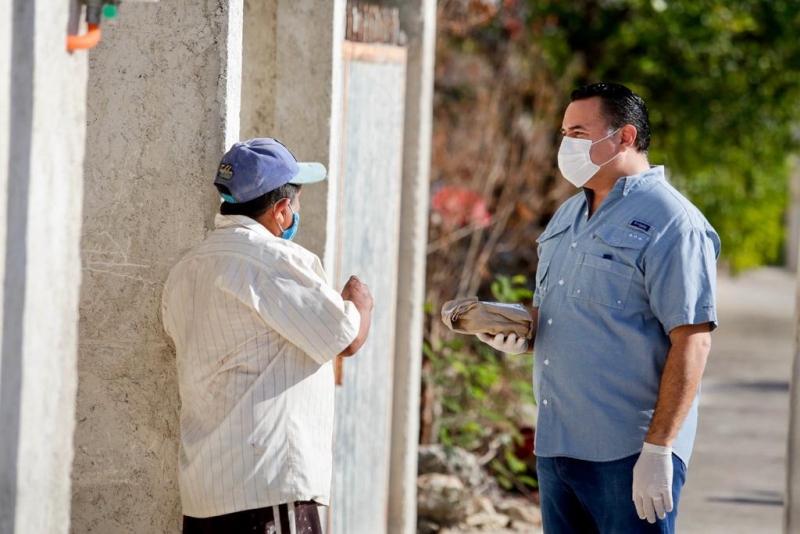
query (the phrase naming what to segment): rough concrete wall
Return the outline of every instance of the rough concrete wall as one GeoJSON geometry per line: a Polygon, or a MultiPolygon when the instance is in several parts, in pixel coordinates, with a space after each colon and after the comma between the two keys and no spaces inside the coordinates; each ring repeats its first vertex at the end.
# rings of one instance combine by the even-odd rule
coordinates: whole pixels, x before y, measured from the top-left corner
{"type": "MultiPolygon", "coordinates": [[[[331,159],[331,135],[332,97],[334,78],[334,61],[340,61],[341,39],[335,40],[334,34],[337,12],[344,14],[344,0],[333,0],[322,2],[315,0],[280,0],[278,4],[277,42],[279,46],[276,67],[275,116],[274,130],[275,136],[285,142],[300,159],[323,162],[332,171],[330,162],[339,160],[331,159]]],[[[321,256],[329,264],[332,254],[335,219],[333,209],[335,196],[331,190],[335,185],[335,178],[305,189],[303,201],[304,210],[303,226],[311,231],[301,230],[298,234],[298,242],[321,256]]],[[[339,18],[341,29],[343,35],[343,18],[339,18]]]]}
{"type": "Polygon", "coordinates": [[[341,96],[341,43],[344,32],[344,0],[272,0],[266,1],[246,0],[245,11],[242,105],[242,137],[271,136],[283,141],[299,160],[322,162],[329,170],[329,180],[303,189],[302,224],[297,241],[320,256],[327,268],[332,264],[336,223],[334,204],[338,169],[330,165],[331,161],[339,162],[338,141],[331,131],[338,132],[337,123],[340,119],[338,106],[341,96]]]}
{"type": "Polygon", "coordinates": [[[14,533],[16,517],[20,411],[23,351],[21,320],[24,305],[25,269],[24,260],[25,232],[20,240],[18,232],[27,228],[27,185],[30,178],[30,145],[32,134],[35,19],[35,4],[26,6],[18,0],[11,5],[1,4],[0,33],[3,40],[0,47],[2,74],[7,74],[10,83],[0,86],[0,161],[3,165],[0,175],[2,181],[0,213],[0,245],[3,249],[0,264],[0,273],[3,277],[2,292],[2,320],[0,363],[0,428],[4,429],[0,436],[0,533],[14,533]],[[11,195],[21,189],[26,199],[21,203],[8,203],[11,195]],[[22,152],[21,157],[7,158],[10,151],[22,152]],[[9,231],[18,236],[7,246],[9,231]],[[6,250],[14,250],[21,258],[6,254],[6,250]],[[19,180],[8,181],[8,175],[20,176],[19,180]],[[23,205],[25,211],[17,213],[23,205]]]}
{"type": "MultiPolygon", "coordinates": [[[[0,258],[5,258],[6,224],[7,193],[9,162],[8,157],[9,141],[11,137],[11,118],[10,95],[11,83],[1,83],[0,88],[0,211],[0,253],[0,258]]],[[[11,80],[12,34],[12,2],[0,2],[0,80],[11,80]]],[[[2,362],[0,358],[0,410],[2,410],[2,362]]],[[[4,280],[5,262],[0,260],[0,280],[4,280]]],[[[0,325],[3,325],[3,306],[0,306],[0,325]]],[[[0,283],[0,301],[2,301],[3,291],[3,285],[0,283]]]]}
{"type": "Polygon", "coordinates": [[[392,425],[388,527],[389,534],[411,534],[416,532],[417,504],[416,485],[423,328],[423,315],[429,196],[429,180],[435,50],[436,0],[414,0],[400,4],[401,27],[408,39],[408,55],[403,156],[403,176],[401,206],[400,262],[398,273],[397,332],[395,347],[395,372],[392,425]]]}
{"type": "Polygon", "coordinates": [[[244,15],[242,81],[241,138],[246,139],[258,137],[275,137],[274,132],[275,115],[276,65],[278,52],[277,37],[278,0],[244,0],[244,15]]]}
{"type": "Polygon", "coordinates": [[[240,2],[176,0],[154,4],[124,4],[117,25],[108,27],[90,62],[85,210],[82,250],[84,281],[81,298],[78,416],[72,509],[73,533],[179,532],[180,511],[176,472],[179,404],[173,350],[162,330],[159,312],[162,287],[170,268],[184,252],[204,237],[219,203],[211,183],[221,154],[238,136],[242,7],[240,2]]]}
{"type": "Polygon", "coordinates": [[[0,50],[3,80],[11,80],[0,95],[0,138],[4,180],[0,235],[4,243],[4,271],[2,349],[0,379],[0,509],[0,533],[66,532],[69,524],[69,496],[76,379],[76,345],[78,290],[80,279],[79,248],[81,217],[82,169],[85,133],[86,55],[66,53],[65,44],[69,3],[56,6],[30,0],[17,0],[0,10],[5,25],[0,50]]]}

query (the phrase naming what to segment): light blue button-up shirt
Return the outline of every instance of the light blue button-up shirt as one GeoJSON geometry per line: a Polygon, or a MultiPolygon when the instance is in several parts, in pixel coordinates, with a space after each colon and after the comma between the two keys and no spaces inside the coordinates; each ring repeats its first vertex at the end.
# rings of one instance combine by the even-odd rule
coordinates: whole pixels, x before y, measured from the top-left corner
{"type": "MultiPolygon", "coordinates": [[[[621,178],[590,219],[587,195],[580,193],[563,204],[539,238],[534,306],[540,311],[535,346],[534,387],[539,409],[536,437],[536,454],[543,457],[564,456],[593,461],[610,461],[639,453],[654,413],[660,382],[670,346],[669,332],[677,326],[710,322],[716,328],[717,318],[715,307],[716,263],[720,248],[719,237],[698,209],[665,180],[664,167],[654,167],[638,175],[621,178]]],[[[696,431],[699,392],[673,446],[674,453],[688,464],[696,431]]]]}

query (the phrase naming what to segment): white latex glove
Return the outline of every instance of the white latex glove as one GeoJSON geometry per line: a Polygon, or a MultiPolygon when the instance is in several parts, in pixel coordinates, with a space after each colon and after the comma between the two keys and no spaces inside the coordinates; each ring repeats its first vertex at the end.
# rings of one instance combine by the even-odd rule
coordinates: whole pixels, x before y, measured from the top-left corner
{"type": "Polygon", "coordinates": [[[478,333],[477,336],[480,340],[496,349],[505,353],[514,355],[524,353],[528,347],[527,339],[521,337],[519,338],[513,333],[505,337],[502,333],[492,336],[490,334],[478,333]]]}
{"type": "Polygon", "coordinates": [[[634,467],[633,474],[633,500],[640,519],[646,519],[650,523],[656,523],[656,517],[663,520],[667,513],[673,510],[672,482],[673,478],[672,447],[658,446],[645,442],[641,453],[634,467]]]}

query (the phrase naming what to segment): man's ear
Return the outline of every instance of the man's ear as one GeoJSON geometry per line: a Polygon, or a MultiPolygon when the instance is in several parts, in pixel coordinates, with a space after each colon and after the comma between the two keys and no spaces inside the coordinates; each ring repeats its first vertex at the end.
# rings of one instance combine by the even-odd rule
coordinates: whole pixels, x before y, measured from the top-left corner
{"type": "Polygon", "coordinates": [[[285,229],[287,227],[285,223],[289,220],[285,214],[286,207],[291,203],[291,199],[287,198],[284,198],[274,204],[272,208],[274,217],[277,222],[285,229]]]}
{"type": "Polygon", "coordinates": [[[627,149],[635,149],[635,143],[638,133],[636,127],[630,124],[627,124],[621,128],[621,146],[627,149]]]}

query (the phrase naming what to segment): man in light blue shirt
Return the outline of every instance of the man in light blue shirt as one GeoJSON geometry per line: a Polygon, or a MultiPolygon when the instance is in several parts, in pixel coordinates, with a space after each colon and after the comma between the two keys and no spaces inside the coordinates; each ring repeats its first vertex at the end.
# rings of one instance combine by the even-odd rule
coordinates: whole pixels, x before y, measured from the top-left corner
{"type": "MultiPolygon", "coordinates": [[[[664,167],[651,167],[648,161],[649,125],[646,104],[626,87],[615,84],[596,84],[576,89],[563,118],[559,166],[563,176],[583,191],[563,204],[539,238],[539,260],[532,313],[536,324],[534,382],[539,411],[535,446],[545,533],[557,534],[674,532],[678,501],[695,437],[699,388],[717,319],[715,307],[716,263],[721,241],[702,214],[665,180],[664,167]]],[[[500,350],[515,353],[527,350],[527,341],[501,336],[480,338],[500,350]]]]}

